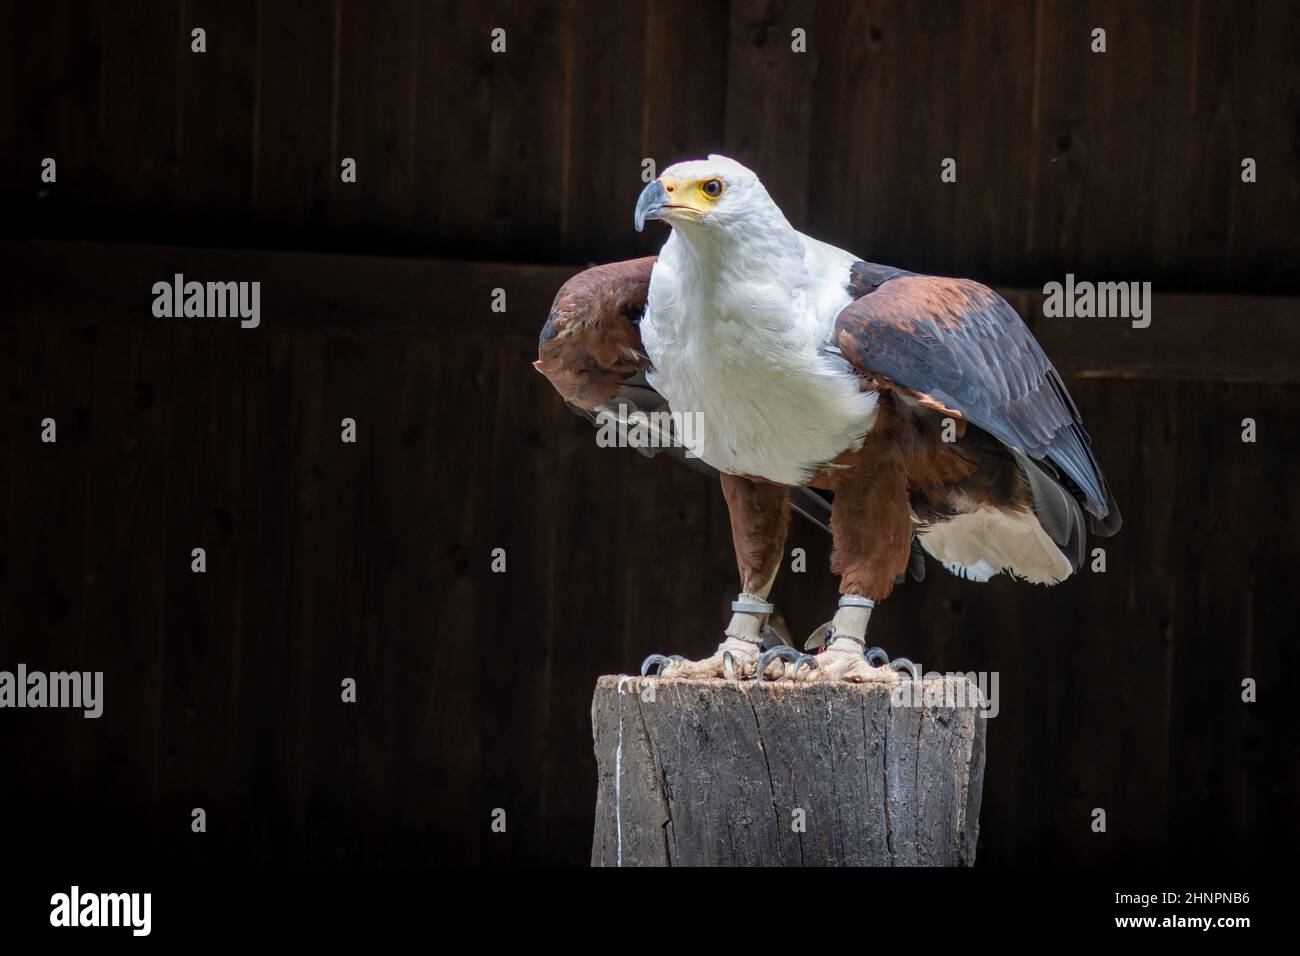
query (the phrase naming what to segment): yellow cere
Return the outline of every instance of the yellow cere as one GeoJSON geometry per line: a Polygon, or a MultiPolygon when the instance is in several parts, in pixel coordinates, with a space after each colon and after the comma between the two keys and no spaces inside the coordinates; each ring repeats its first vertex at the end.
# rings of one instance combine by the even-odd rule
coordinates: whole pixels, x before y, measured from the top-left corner
{"type": "Polygon", "coordinates": [[[660,181],[668,195],[668,203],[672,211],[676,209],[686,209],[700,213],[705,213],[719,200],[726,190],[726,183],[720,177],[710,177],[688,180],[676,180],[671,177],[661,177],[660,181]]]}

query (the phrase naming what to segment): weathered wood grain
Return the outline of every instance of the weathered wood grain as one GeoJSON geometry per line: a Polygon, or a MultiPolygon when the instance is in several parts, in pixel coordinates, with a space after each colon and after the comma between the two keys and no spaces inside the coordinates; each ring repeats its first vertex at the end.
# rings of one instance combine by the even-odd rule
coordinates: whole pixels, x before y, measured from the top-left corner
{"type": "Polygon", "coordinates": [[[729,46],[727,51],[726,152],[759,173],[791,222],[802,228],[806,224],[809,187],[809,143],[813,102],[811,94],[815,57],[792,50],[792,30],[801,29],[806,33],[813,23],[812,0],[738,0],[730,4],[729,46]]]}
{"type": "MultiPolygon", "coordinates": [[[[511,348],[530,351],[557,289],[583,265],[553,266],[283,252],[0,239],[0,258],[27,281],[12,289],[5,318],[85,327],[137,323],[154,328],[152,284],[181,272],[187,279],[261,281],[262,315],[268,331],[364,330],[367,337],[419,334],[457,347],[473,337],[495,344],[512,337],[511,348]],[[490,311],[495,288],[506,290],[508,309],[503,314],[490,311]]],[[[1018,310],[1063,375],[1089,378],[1174,379],[1278,383],[1300,383],[1300,365],[1280,342],[1290,341],[1300,309],[1300,297],[1152,294],[1150,327],[1136,330],[1126,318],[1044,318],[1040,290],[998,287],[997,291],[1018,310]]],[[[241,334],[237,323],[171,318],[171,325],[225,334],[241,334]]],[[[526,369],[529,358],[522,353],[517,368],[526,369]]]]}
{"type": "Polygon", "coordinates": [[[968,2],[937,5],[894,0],[675,0],[457,3],[453,0],[313,4],[148,0],[98,4],[53,1],[0,12],[0,233],[160,242],[193,231],[212,244],[561,262],[649,253],[663,231],[630,229],[641,158],[671,161],[727,150],[758,170],[795,225],[861,255],[923,271],[980,275],[1001,284],[1022,285],[1067,273],[1147,279],[1169,291],[1296,293],[1300,240],[1287,214],[1300,194],[1294,105],[1300,88],[1294,45],[1300,5],[1261,0],[968,2]],[[40,159],[57,157],[60,179],[53,189],[38,182],[40,159]],[[359,182],[341,185],[338,162],[345,154],[359,160],[359,182]],[[189,30],[208,29],[208,53],[191,53],[189,30]],[[1108,29],[1108,52],[1092,53],[1091,30],[1108,29]],[[508,31],[508,53],[492,53],[491,30],[508,31]],[[944,157],[958,161],[957,183],[939,178],[944,157]],[[1258,182],[1239,179],[1246,156],[1258,161],[1258,182]],[[806,30],[806,53],[790,50],[795,28],[806,30]]]}
{"type": "Polygon", "coordinates": [[[925,681],[925,694],[936,697],[932,706],[919,706],[908,696],[895,697],[886,685],[841,683],[792,686],[780,683],[654,680],[605,676],[598,680],[591,710],[599,781],[591,864],[603,866],[784,865],[934,866],[974,864],[984,769],[985,721],[978,715],[974,685],[956,676],[925,681]]]}

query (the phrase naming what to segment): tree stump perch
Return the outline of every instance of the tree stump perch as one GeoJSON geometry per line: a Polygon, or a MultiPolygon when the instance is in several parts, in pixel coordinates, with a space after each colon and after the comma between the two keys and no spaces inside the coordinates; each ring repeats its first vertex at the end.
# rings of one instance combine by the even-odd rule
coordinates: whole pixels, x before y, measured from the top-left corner
{"type": "Polygon", "coordinates": [[[898,699],[886,682],[850,683],[727,682],[718,680],[660,680],[603,676],[597,681],[592,712],[598,783],[592,866],[765,865],[967,866],[974,863],[984,766],[985,723],[976,686],[960,676],[924,680],[921,707],[914,698],[898,699]]]}

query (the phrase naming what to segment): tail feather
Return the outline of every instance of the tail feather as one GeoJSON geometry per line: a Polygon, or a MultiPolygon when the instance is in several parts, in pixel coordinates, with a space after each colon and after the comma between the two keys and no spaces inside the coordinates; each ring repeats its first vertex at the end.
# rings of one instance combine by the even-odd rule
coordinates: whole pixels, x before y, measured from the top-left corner
{"type": "Polygon", "coordinates": [[[1110,537],[1116,534],[1122,527],[1122,518],[1119,507],[1111,490],[1108,485],[1105,487],[1107,510],[1106,518],[1098,518],[1092,514],[1088,514],[1088,525],[1092,533],[1100,537],[1110,537]]]}
{"type": "Polygon", "coordinates": [[[1001,571],[1035,583],[1055,585],[1083,567],[1085,556],[1087,518],[1078,500],[1051,472],[1020,452],[1013,452],[1032,499],[1032,508],[980,506],[926,528],[922,535],[922,545],[954,574],[974,581],[986,581],[1001,571]]]}
{"type": "Polygon", "coordinates": [[[1087,518],[1075,497],[1038,464],[1020,452],[1013,452],[1032,492],[1034,514],[1043,530],[1066,558],[1074,571],[1078,571],[1084,563],[1086,541],[1085,522],[1093,516],[1087,518]]]}

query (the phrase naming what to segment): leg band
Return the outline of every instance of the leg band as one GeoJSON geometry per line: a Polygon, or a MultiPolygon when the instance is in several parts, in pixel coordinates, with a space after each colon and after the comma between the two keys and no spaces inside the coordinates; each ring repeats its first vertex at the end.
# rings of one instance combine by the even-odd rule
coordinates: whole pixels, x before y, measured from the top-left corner
{"type": "Polygon", "coordinates": [[[725,632],[726,637],[742,640],[754,644],[761,644],[763,627],[769,614],[774,610],[774,606],[766,601],[763,596],[746,592],[742,592],[732,604],[733,616],[725,632]]]}
{"type": "Polygon", "coordinates": [[[839,605],[831,624],[831,643],[837,638],[848,638],[858,643],[865,649],[865,636],[870,616],[876,602],[868,598],[845,595],[840,598],[839,605]]]}

